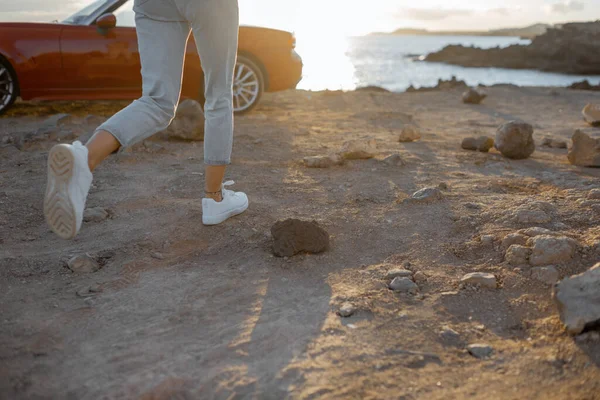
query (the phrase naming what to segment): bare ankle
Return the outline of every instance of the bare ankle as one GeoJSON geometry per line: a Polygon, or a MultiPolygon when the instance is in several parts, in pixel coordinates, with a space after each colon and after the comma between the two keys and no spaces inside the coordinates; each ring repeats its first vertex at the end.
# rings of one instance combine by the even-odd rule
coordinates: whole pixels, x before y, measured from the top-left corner
{"type": "Polygon", "coordinates": [[[222,192],[220,189],[219,191],[213,192],[211,192],[205,191],[205,194],[206,198],[210,198],[217,202],[221,202],[222,200],[222,192]]]}

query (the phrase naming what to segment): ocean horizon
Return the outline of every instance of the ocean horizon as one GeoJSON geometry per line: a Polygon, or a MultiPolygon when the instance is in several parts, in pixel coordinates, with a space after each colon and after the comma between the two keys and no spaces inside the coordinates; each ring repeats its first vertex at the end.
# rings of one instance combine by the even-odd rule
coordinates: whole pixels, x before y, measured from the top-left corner
{"type": "Polygon", "coordinates": [[[376,35],[368,36],[337,38],[323,38],[319,44],[304,42],[299,36],[297,50],[304,60],[304,76],[297,88],[308,90],[353,90],[358,87],[371,86],[379,86],[394,92],[403,92],[411,85],[417,88],[435,86],[439,79],[450,79],[454,76],[472,86],[480,85],[511,84],[522,86],[562,87],[587,79],[593,84],[600,84],[600,76],[570,75],[532,70],[522,70],[495,68],[469,68],[447,64],[419,61],[417,57],[441,50],[448,45],[455,44],[484,48],[505,47],[515,44],[527,45],[531,41],[512,37],[463,36],[376,35]]]}

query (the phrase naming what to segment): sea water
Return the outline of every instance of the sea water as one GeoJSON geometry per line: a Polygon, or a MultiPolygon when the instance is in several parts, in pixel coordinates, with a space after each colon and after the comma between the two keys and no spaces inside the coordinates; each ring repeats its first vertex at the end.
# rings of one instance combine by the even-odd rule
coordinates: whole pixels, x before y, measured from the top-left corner
{"type": "Polygon", "coordinates": [[[483,48],[504,47],[514,44],[528,45],[530,41],[512,37],[444,36],[391,35],[342,38],[321,38],[318,43],[304,42],[299,36],[297,50],[304,60],[304,77],[297,88],[311,90],[351,90],[357,87],[373,85],[383,87],[392,91],[403,91],[411,85],[417,87],[437,85],[438,79],[450,79],[453,75],[471,85],[483,84],[488,85],[504,83],[522,86],[567,86],[574,82],[587,79],[594,84],[600,84],[600,76],[585,76],[550,73],[533,70],[521,70],[494,68],[468,68],[446,64],[419,61],[419,57],[438,51],[450,44],[456,44],[483,48]]]}

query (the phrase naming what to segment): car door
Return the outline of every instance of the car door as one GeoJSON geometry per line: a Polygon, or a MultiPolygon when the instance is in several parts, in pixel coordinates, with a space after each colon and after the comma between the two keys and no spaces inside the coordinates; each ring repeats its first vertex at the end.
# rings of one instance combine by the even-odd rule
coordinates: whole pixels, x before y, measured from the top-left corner
{"type": "Polygon", "coordinates": [[[130,99],[138,97],[141,92],[141,80],[140,63],[131,1],[126,3],[121,9],[114,11],[117,18],[117,27],[102,31],[95,26],[69,25],[64,27],[60,38],[63,67],[63,75],[65,79],[65,88],[78,92],[80,98],[99,99],[130,99]]]}

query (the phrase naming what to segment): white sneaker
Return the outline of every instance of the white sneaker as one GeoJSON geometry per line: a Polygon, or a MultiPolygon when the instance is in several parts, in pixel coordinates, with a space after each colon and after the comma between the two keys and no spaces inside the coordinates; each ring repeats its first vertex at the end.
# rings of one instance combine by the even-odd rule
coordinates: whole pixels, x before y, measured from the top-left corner
{"type": "Polygon", "coordinates": [[[225,189],[225,186],[229,186],[235,183],[232,181],[227,181],[222,186],[222,202],[217,202],[210,198],[204,198],[202,201],[202,210],[203,208],[202,220],[204,225],[216,225],[221,223],[233,216],[243,213],[248,208],[249,202],[246,194],[242,192],[236,192],[225,189]]]}
{"type": "Polygon", "coordinates": [[[93,178],[88,165],[88,149],[77,140],[73,145],[65,144],[56,145],[50,150],[48,160],[48,178],[44,204],[44,213],[48,224],[53,231],[63,239],[70,239],[76,236],[81,227],[86,200],[93,178]]]}

